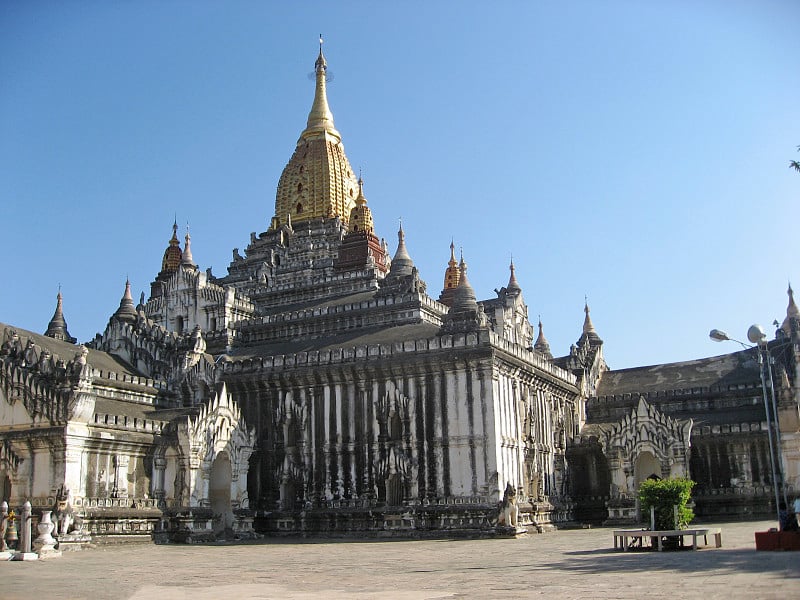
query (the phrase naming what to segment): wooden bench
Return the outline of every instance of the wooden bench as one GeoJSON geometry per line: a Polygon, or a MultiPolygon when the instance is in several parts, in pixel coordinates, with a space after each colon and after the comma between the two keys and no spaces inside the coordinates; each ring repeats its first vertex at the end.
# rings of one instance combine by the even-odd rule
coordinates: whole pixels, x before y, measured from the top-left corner
{"type": "Polygon", "coordinates": [[[697,536],[703,536],[705,545],[708,544],[707,535],[715,535],[715,546],[719,549],[722,545],[721,528],[691,528],[693,529],[671,530],[622,529],[613,531],[614,539],[614,549],[619,548],[624,551],[628,550],[634,540],[638,539],[642,543],[645,538],[650,538],[652,546],[654,537],[657,541],[658,552],[663,550],[663,538],[668,537],[676,537],[680,538],[680,543],[683,547],[683,538],[686,536],[692,536],[692,549],[697,550],[697,536]]]}

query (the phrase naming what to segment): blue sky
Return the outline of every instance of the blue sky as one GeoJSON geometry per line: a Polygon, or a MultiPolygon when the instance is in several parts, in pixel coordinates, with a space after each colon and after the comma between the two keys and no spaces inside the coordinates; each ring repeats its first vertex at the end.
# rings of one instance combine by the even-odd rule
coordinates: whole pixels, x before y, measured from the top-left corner
{"type": "Polygon", "coordinates": [[[787,280],[800,284],[797,237],[800,175],[787,167],[800,143],[800,4],[793,1],[725,2],[177,2],[5,2],[0,5],[0,227],[2,243],[0,321],[41,332],[47,327],[61,283],[70,332],[84,342],[103,330],[130,277],[136,297],[157,274],[175,214],[182,229],[190,223],[195,261],[223,276],[234,247],[245,248],[251,231],[264,232],[273,214],[276,184],[305,124],[313,95],[312,73],[320,31],[333,77],[328,98],[352,166],[362,171],[378,234],[395,246],[398,219],[402,217],[409,250],[434,297],[440,292],[452,237],[463,250],[479,299],[506,284],[512,254],[533,322],[541,315],[554,354],[563,355],[580,335],[585,295],[611,367],[620,368],[690,359],[737,350],[708,340],[708,331],[715,326],[743,339],[750,323],[770,324],[785,317],[787,280]]]}

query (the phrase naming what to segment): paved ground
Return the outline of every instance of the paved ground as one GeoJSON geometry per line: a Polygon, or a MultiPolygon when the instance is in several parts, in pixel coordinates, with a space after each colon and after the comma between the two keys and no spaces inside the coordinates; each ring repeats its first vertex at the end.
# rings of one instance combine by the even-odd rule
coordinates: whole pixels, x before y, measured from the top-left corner
{"type": "Polygon", "coordinates": [[[769,529],[771,522],[723,524],[723,548],[706,547],[694,552],[614,551],[611,529],[572,530],[501,540],[375,541],[342,541],[268,540],[250,544],[226,545],[179,545],[159,546],[144,544],[88,549],[44,562],[0,562],[0,599],[48,600],[74,598],[156,600],[266,599],[270,598],[356,600],[391,598],[402,600],[462,598],[618,598],[625,599],[800,598],[800,552],[756,552],[753,533],[769,529]]]}

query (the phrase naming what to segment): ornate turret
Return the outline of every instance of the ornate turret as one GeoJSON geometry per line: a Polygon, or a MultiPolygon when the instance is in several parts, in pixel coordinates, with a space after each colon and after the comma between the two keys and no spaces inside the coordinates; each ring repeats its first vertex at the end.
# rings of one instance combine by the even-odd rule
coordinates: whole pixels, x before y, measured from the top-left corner
{"type": "Polygon", "coordinates": [[[125,291],[120,303],[119,307],[112,317],[126,322],[135,323],[137,319],[137,313],[134,306],[131,291],[130,281],[126,277],[126,282],[125,291]]]}
{"type": "Polygon", "coordinates": [[[468,280],[467,275],[467,265],[462,254],[459,267],[460,267],[459,283],[454,293],[452,306],[448,314],[469,311],[477,311],[478,307],[476,295],[474,290],[468,280]]]}
{"type": "Polygon", "coordinates": [[[459,282],[453,294],[452,306],[442,321],[442,332],[459,332],[472,331],[487,326],[487,318],[484,312],[483,305],[478,304],[475,292],[468,280],[467,273],[467,266],[462,254],[460,265],[459,282]]]}
{"type": "Polygon", "coordinates": [[[173,234],[165,251],[162,261],[161,273],[158,274],[160,278],[162,274],[166,275],[177,271],[182,259],[182,253],[177,235],[177,222],[175,221],[173,225],[173,234]]]}
{"type": "Polygon", "coordinates": [[[181,261],[181,265],[196,268],[197,266],[193,260],[191,249],[191,237],[190,237],[188,225],[187,226],[187,231],[185,237],[185,245],[181,261]]]}
{"type": "Polygon", "coordinates": [[[784,335],[788,337],[792,335],[793,323],[796,331],[800,326],[800,310],[796,304],[794,298],[793,290],[790,283],[787,292],[789,300],[786,312],[786,317],[781,325],[780,330],[784,335]]]}
{"type": "Polygon", "coordinates": [[[347,222],[355,205],[358,184],[345,154],[340,134],[334,127],[333,116],[328,105],[326,90],[327,63],[322,51],[322,41],[320,37],[320,52],[315,64],[315,74],[316,84],[314,100],[308,118],[306,129],[302,133],[294,153],[281,175],[276,196],[275,213],[270,227],[276,230],[291,219],[295,223],[312,219],[338,217],[347,222]]]}
{"type": "Polygon", "coordinates": [[[534,349],[551,359],[553,358],[548,340],[546,338],[543,332],[543,327],[542,322],[540,316],[538,323],[538,336],[534,344],[534,349]]]}
{"type": "MultiPolygon", "coordinates": [[[[164,283],[178,270],[183,261],[183,254],[177,234],[177,221],[175,220],[172,227],[172,236],[166,249],[163,256],[161,270],[151,284],[151,297],[155,298],[162,295],[164,283]]],[[[191,261],[191,252],[189,252],[189,258],[191,261]]]]}
{"type": "Polygon", "coordinates": [[[404,231],[401,223],[398,233],[398,246],[394,256],[391,261],[390,269],[380,285],[380,294],[406,293],[426,293],[426,284],[421,278],[406,248],[404,231]]]}
{"type": "Polygon", "coordinates": [[[401,222],[398,234],[398,246],[395,254],[392,260],[390,269],[389,276],[398,276],[411,275],[414,270],[414,264],[406,248],[404,231],[401,222]]]}
{"type": "Polygon", "coordinates": [[[51,338],[75,344],[77,339],[71,336],[68,331],[66,322],[63,315],[62,296],[60,289],[57,295],[57,305],[53,316],[44,335],[51,338]]]}
{"type": "Polygon", "coordinates": [[[363,193],[363,179],[359,176],[358,183],[359,192],[355,202],[355,205],[350,214],[349,231],[354,233],[363,232],[370,234],[374,234],[374,228],[373,219],[370,208],[367,205],[367,201],[363,193]]]}
{"type": "Polygon", "coordinates": [[[381,275],[388,271],[385,251],[380,241],[374,233],[374,226],[372,214],[363,192],[363,178],[358,179],[359,190],[355,205],[350,214],[349,231],[342,241],[336,263],[336,271],[344,271],[361,270],[375,266],[381,275]]]}
{"type": "Polygon", "coordinates": [[[451,240],[450,248],[451,252],[450,260],[448,262],[448,266],[445,272],[443,289],[438,300],[447,306],[452,306],[453,296],[460,280],[460,270],[456,261],[454,252],[455,248],[454,244],[451,240]]]}
{"type": "Polygon", "coordinates": [[[587,343],[591,346],[602,345],[602,340],[596,332],[590,317],[590,309],[588,305],[588,300],[586,300],[584,309],[585,315],[582,334],[577,343],[577,347],[582,347],[587,343]]]}
{"type": "Polygon", "coordinates": [[[512,259],[510,263],[510,275],[509,282],[506,289],[508,293],[516,294],[521,292],[522,290],[520,286],[517,281],[515,274],[515,267],[512,259]]]}

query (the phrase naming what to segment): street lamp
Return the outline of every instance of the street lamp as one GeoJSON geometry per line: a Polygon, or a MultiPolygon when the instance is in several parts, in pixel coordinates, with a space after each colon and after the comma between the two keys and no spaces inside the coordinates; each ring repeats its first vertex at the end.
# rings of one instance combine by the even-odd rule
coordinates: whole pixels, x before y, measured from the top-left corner
{"type": "MultiPolygon", "coordinates": [[[[768,349],[766,335],[762,326],[755,324],[748,329],[747,338],[758,350],[761,384],[765,410],[770,456],[770,461],[775,499],[775,506],[780,526],[780,501],[781,491],[786,503],[785,489],[781,474],[781,445],[780,434],[777,416],[777,409],[771,365],[772,359],[768,349]],[[772,402],[772,418],[770,414],[770,403],[767,392],[768,387],[772,402]],[[775,444],[773,444],[773,422],[775,427],[775,444]],[[778,452],[777,458],[775,453],[776,445],[778,452]],[[767,375],[769,379],[769,386],[767,384],[767,375]]],[[[739,340],[732,338],[725,332],[717,329],[712,329],[709,334],[710,339],[718,342],[725,341],[733,341],[748,349],[752,347],[739,340]]]]}

